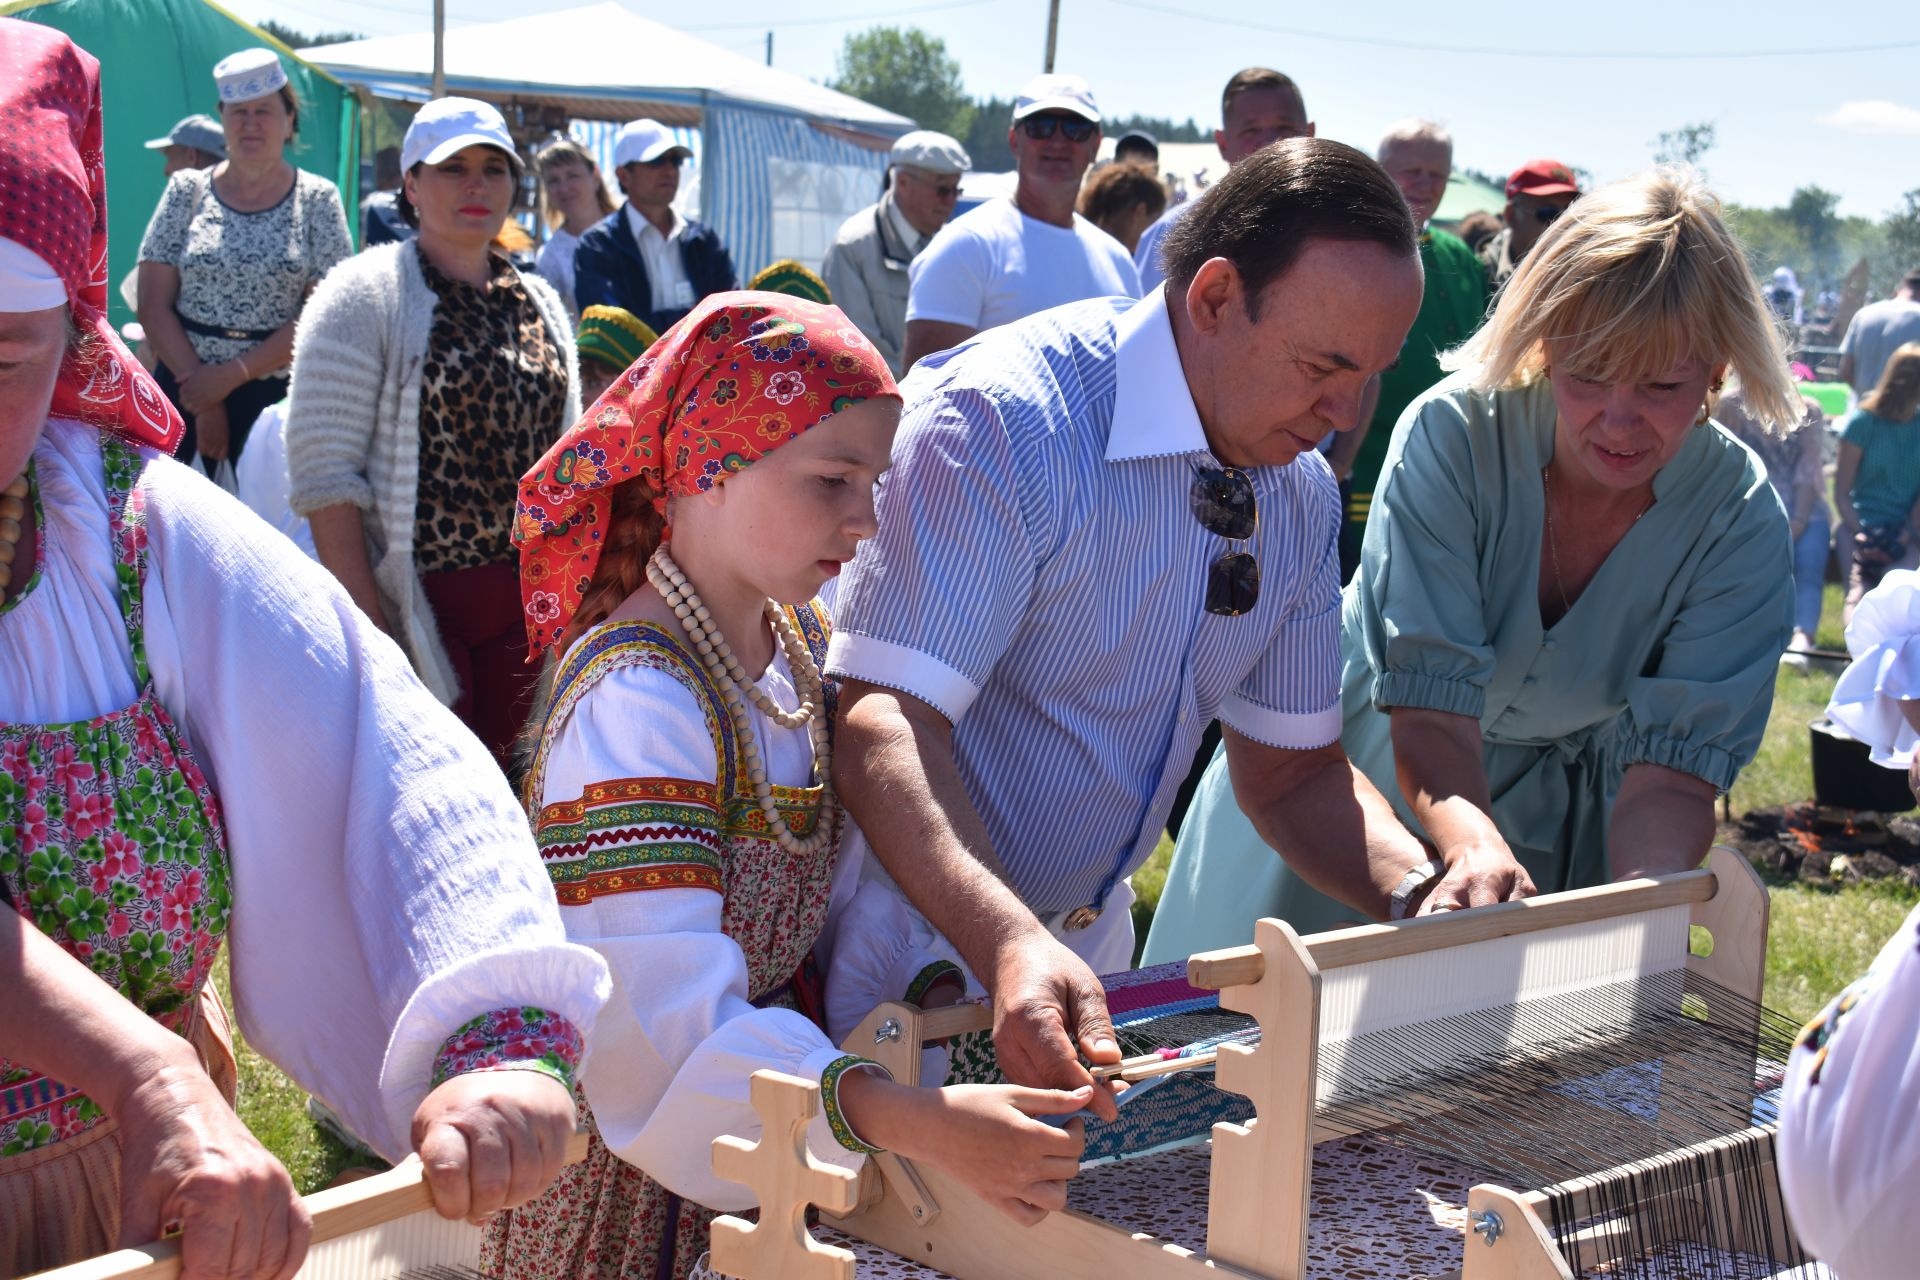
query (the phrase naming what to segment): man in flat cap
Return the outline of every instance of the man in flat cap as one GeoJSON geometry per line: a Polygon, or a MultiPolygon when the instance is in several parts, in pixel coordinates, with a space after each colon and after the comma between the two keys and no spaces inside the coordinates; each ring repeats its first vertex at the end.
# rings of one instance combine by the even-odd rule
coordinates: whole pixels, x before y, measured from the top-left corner
{"type": "Polygon", "coordinates": [[[922,130],[902,135],[891,149],[888,184],[879,201],[849,218],[841,227],[824,263],[823,274],[835,303],[875,345],[897,377],[903,374],[910,263],[952,216],[960,189],[960,175],[971,168],[970,158],[959,141],[938,132],[922,130]]]}
{"type": "Polygon", "coordinates": [[[144,143],[145,149],[161,151],[164,164],[163,172],[166,177],[182,169],[206,169],[226,158],[226,148],[224,132],[219,122],[207,114],[194,114],[180,119],[165,136],[144,143]]]}

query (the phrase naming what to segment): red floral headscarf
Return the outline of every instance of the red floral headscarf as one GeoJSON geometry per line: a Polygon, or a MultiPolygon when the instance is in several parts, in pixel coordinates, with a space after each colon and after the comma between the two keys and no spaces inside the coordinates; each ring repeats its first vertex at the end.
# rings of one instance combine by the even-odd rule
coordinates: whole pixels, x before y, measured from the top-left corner
{"type": "Polygon", "coordinates": [[[63,280],[74,324],[99,339],[94,357],[83,365],[69,356],[61,370],[50,409],[52,415],[83,420],[138,443],[172,451],[185,429],[180,416],[105,319],[108,275],[107,225],[98,62],[59,31],[12,19],[0,19],[0,235],[38,254],[63,280]]]}
{"type": "Polygon", "coordinates": [[[606,534],[613,486],[642,476],[650,481],[663,514],[667,496],[703,492],[844,408],[871,398],[900,395],[883,358],[838,308],[784,295],[741,291],[711,295],[663,335],[521,479],[513,536],[521,552],[521,587],[531,652],[535,656],[564,634],[592,580],[606,534]]]}

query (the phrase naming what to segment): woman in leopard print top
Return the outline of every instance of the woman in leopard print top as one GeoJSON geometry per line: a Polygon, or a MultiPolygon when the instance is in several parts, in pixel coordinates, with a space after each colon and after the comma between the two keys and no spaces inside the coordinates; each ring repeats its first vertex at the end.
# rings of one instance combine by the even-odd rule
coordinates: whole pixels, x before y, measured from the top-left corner
{"type": "Polygon", "coordinates": [[[368,251],[321,286],[303,322],[287,430],[295,507],[309,513],[318,555],[369,615],[403,642],[421,671],[503,764],[530,708],[535,671],[521,660],[517,555],[510,536],[517,479],[579,413],[576,356],[564,307],[544,280],[520,272],[492,245],[514,201],[521,166],[498,111],[472,99],[443,99],[422,110],[403,144],[402,214],[420,230],[414,242],[368,251]],[[385,315],[371,339],[354,299],[368,274],[399,275],[400,304],[385,315]],[[376,475],[397,456],[412,475],[380,487],[376,475]],[[332,427],[358,419],[356,437],[339,441],[332,427]]]}

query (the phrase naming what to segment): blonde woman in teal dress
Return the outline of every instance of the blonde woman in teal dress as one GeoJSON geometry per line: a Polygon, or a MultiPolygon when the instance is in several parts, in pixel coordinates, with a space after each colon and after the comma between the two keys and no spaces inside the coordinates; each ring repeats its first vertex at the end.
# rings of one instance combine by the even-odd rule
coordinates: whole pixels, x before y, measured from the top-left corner
{"type": "MultiPolygon", "coordinates": [[[[1711,195],[1685,175],[1660,171],[1608,187],[1577,202],[1534,247],[1486,327],[1448,359],[1457,372],[1408,408],[1395,429],[1356,575],[1343,596],[1343,747],[1435,851],[1431,876],[1405,888],[1399,905],[1411,912],[1484,905],[1462,890],[1472,871],[1516,859],[1541,893],[1690,868],[1705,855],[1714,834],[1713,802],[1757,751],[1771,705],[1776,666],[1792,625],[1789,523],[1756,455],[1709,420],[1713,396],[1731,370],[1740,376],[1750,413],[1789,426],[1801,412],[1760,295],[1711,195]]],[[[1185,822],[1144,956],[1151,964],[1251,938],[1254,919],[1278,915],[1304,934],[1354,919],[1291,872],[1238,808],[1225,758],[1214,759],[1185,822]]]]}

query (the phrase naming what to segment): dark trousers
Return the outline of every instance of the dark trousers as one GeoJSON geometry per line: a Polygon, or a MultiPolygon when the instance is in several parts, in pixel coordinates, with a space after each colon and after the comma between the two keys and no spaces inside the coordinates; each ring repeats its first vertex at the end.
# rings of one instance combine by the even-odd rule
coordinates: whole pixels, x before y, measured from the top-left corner
{"type": "MultiPolygon", "coordinates": [[[[284,377],[261,377],[244,383],[231,392],[225,401],[229,432],[228,460],[237,464],[253,424],[261,412],[287,395],[290,380],[284,377]]],[[[153,373],[161,390],[182,414],[187,428],[173,456],[183,462],[191,462],[199,454],[195,418],[180,405],[178,381],[163,362],[156,365],[153,373]]],[[[214,461],[202,458],[203,466],[211,473],[214,461]]]]}
{"type": "Polygon", "coordinates": [[[422,574],[422,583],[442,641],[459,684],[460,694],[452,709],[494,754],[504,771],[509,771],[513,745],[530,716],[540,667],[526,661],[527,643],[517,566],[505,563],[422,574]]]}

